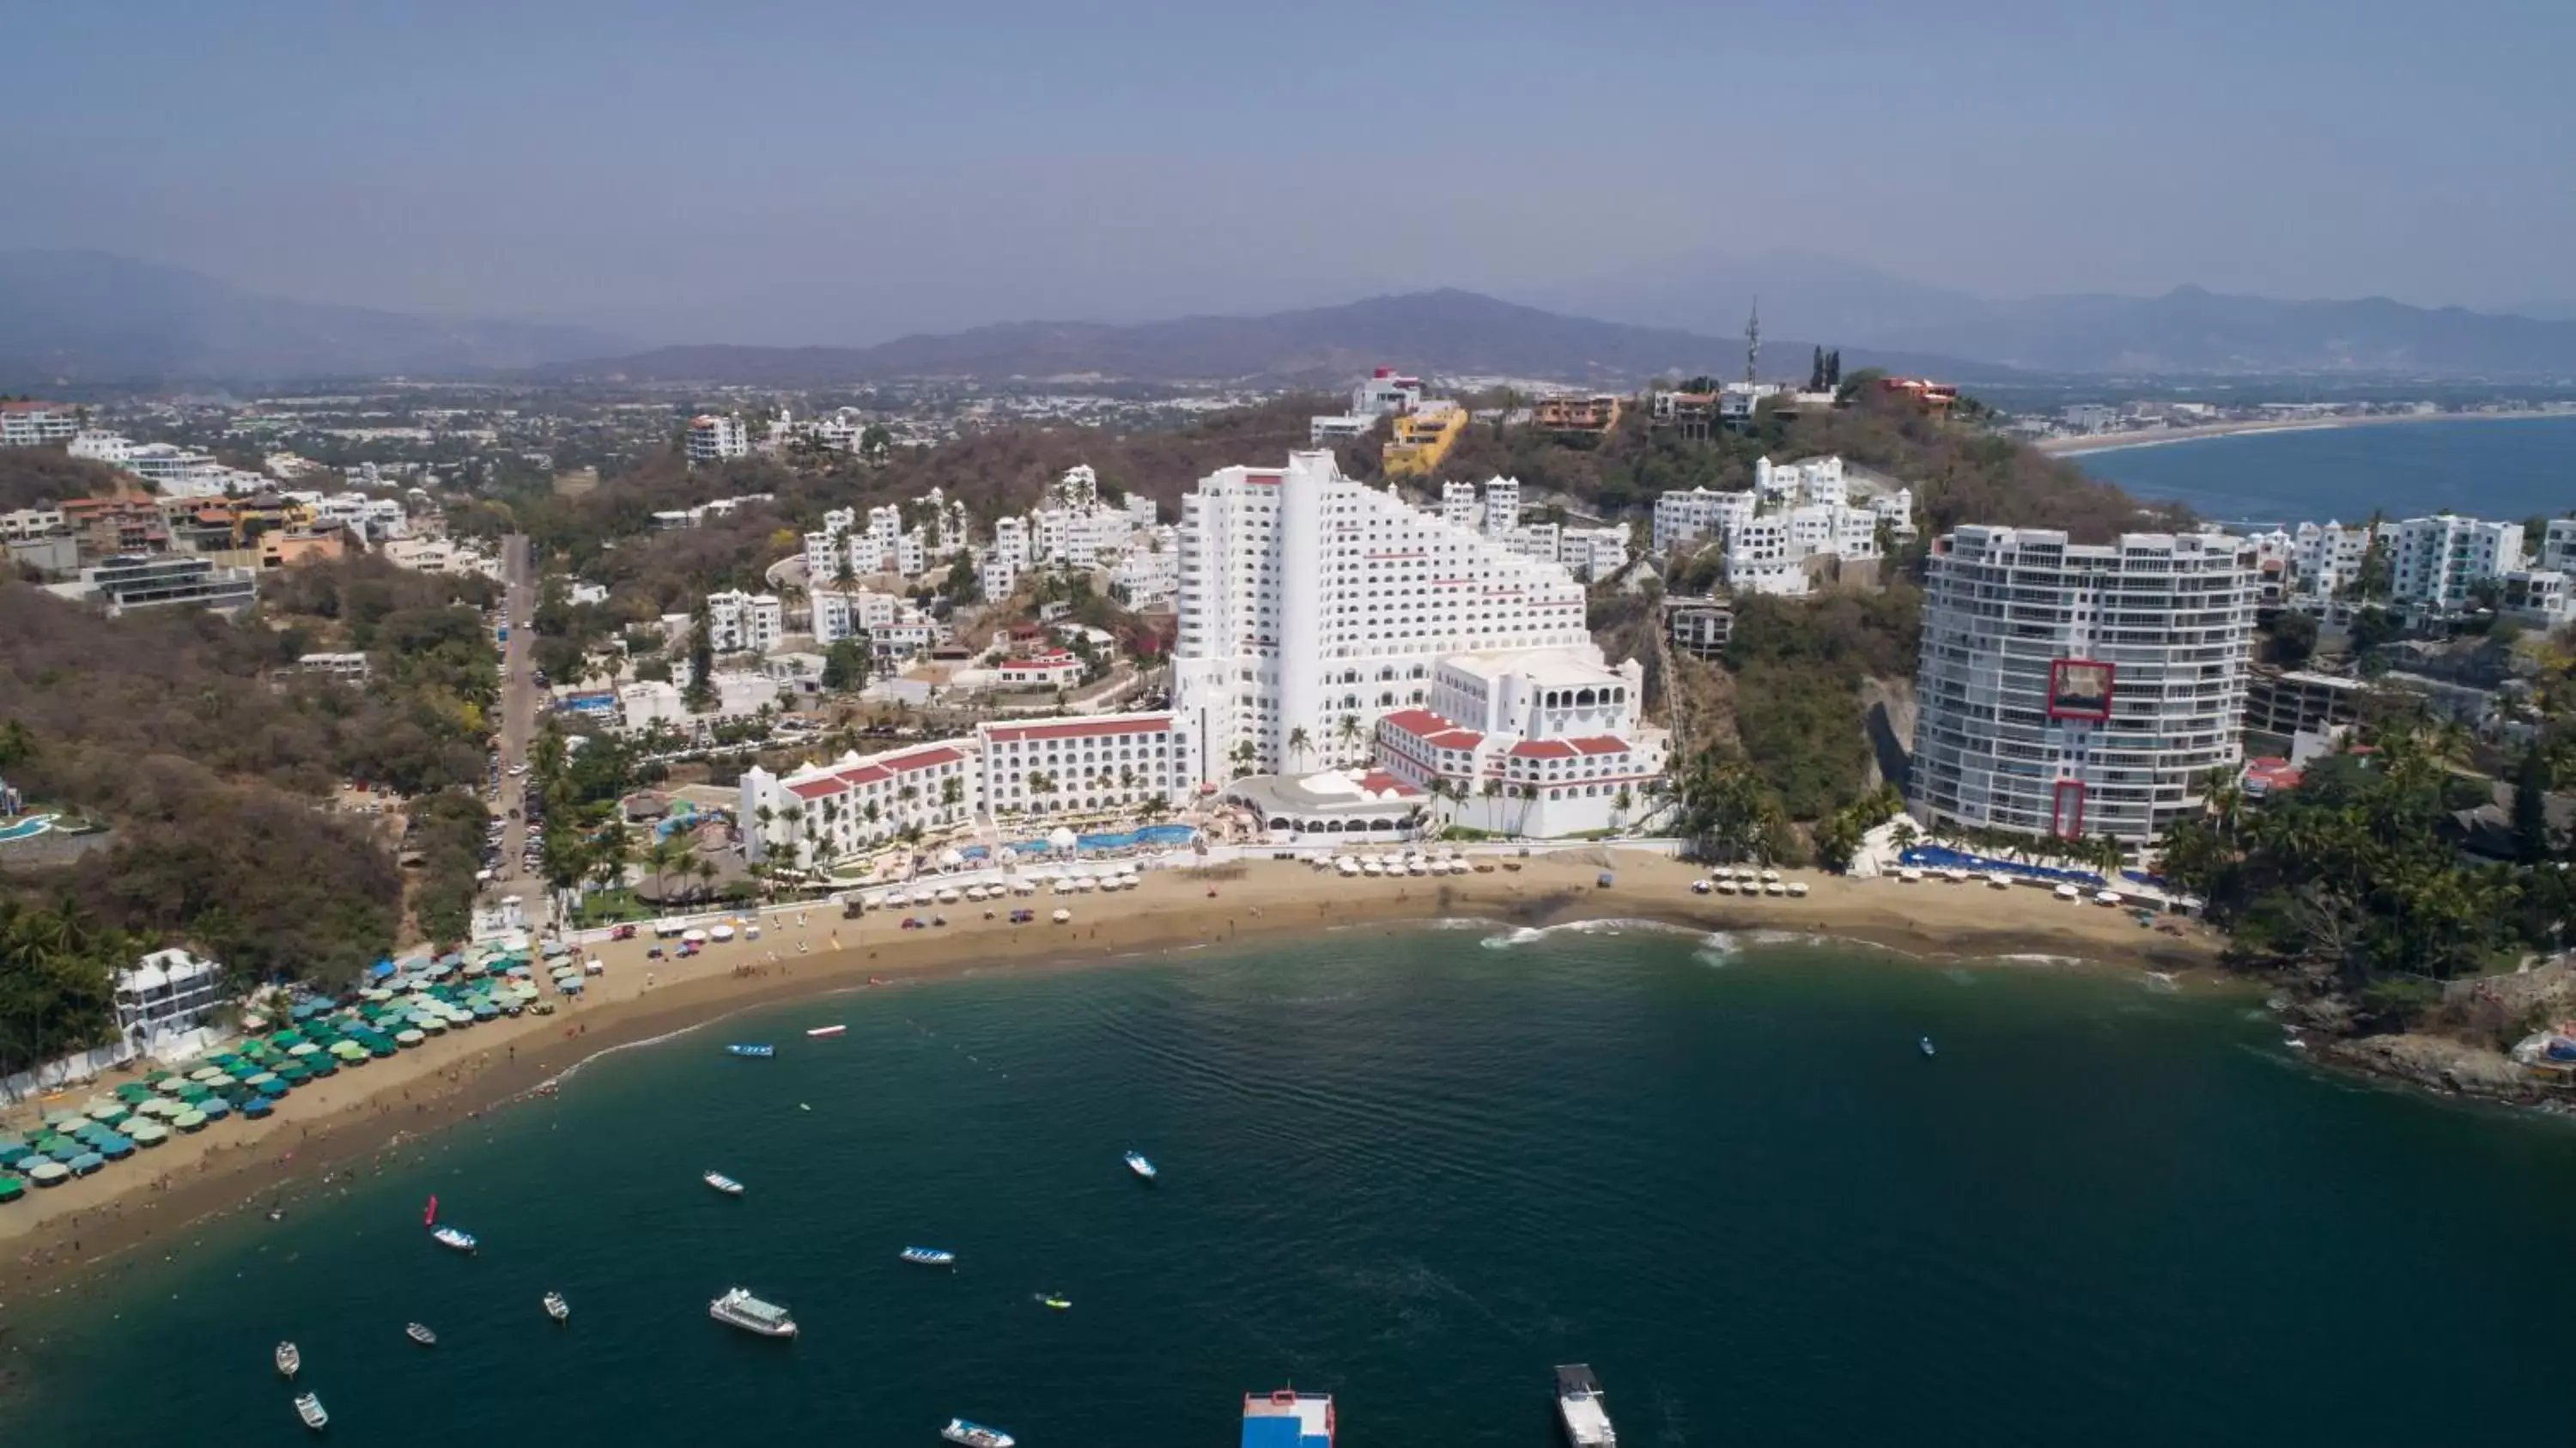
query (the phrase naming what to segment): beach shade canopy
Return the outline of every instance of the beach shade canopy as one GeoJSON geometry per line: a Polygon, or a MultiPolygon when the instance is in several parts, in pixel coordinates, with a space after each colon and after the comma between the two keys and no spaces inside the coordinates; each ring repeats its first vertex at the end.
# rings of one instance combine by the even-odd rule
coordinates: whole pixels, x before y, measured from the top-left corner
{"type": "Polygon", "coordinates": [[[321,1048],[312,1042],[308,1041],[299,1043],[291,1048],[289,1054],[298,1058],[311,1056],[319,1052],[321,1048]]]}
{"type": "Polygon", "coordinates": [[[80,1112],[63,1109],[58,1109],[44,1113],[43,1120],[46,1125],[52,1127],[67,1127],[79,1124],[86,1119],[80,1112]]]}
{"type": "Polygon", "coordinates": [[[108,1097],[93,1097],[84,1103],[83,1112],[93,1120],[111,1123],[129,1114],[129,1108],[118,1100],[108,1097]]]}
{"type": "Polygon", "coordinates": [[[938,862],[943,868],[954,869],[960,867],[964,862],[964,857],[958,849],[951,847],[942,850],[938,857],[938,862]]]}
{"type": "Polygon", "coordinates": [[[183,1132],[193,1132],[201,1129],[207,1124],[207,1118],[202,1111],[190,1110],[173,1119],[172,1125],[183,1132]]]}
{"type": "Polygon", "coordinates": [[[135,1143],[129,1138],[120,1135],[111,1137],[98,1145],[97,1149],[103,1157],[111,1161],[121,1160],[132,1155],[136,1149],[135,1143]]]}
{"type": "Polygon", "coordinates": [[[242,1108],[242,1114],[247,1118],[256,1119],[265,1117],[273,1113],[273,1106],[266,1097],[257,1097],[245,1103],[242,1108]]]}
{"type": "Polygon", "coordinates": [[[288,1083],[281,1079],[271,1079],[258,1087],[261,1097],[273,1100],[286,1094],[291,1089],[288,1083]]]}
{"type": "Polygon", "coordinates": [[[23,1142],[14,1141],[0,1145],[0,1167],[14,1167],[36,1153],[23,1142]]]}
{"type": "Polygon", "coordinates": [[[187,1080],[200,1082],[210,1079],[214,1076],[222,1073],[220,1068],[210,1064],[198,1068],[187,1073],[187,1080]]]}
{"type": "Polygon", "coordinates": [[[151,1099],[152,1095],[151,1088],[138,1082],[127,1082],[116,1087],[114,1094],[120,1099],[131,1105],[151,1099]]]}
{"type": "Polygon", "coordinates": [[[215,1098],[205,1102],[201,1109],[203,1114],[210,1121],[225,1119],[231,1112],[232,1106],[222,1098],[215,1098]]]}
{"type": "Polygon", "coordinates": [[[102,1154],[93,1151],[76,1154],[67,1164],[74,1175],[84,1175],[97,1171],[105,1165],[105,1159],[102,1154]]]}
{"type": "Polygon", "coordinates": [[[23,1196],[27,1188],[25,1181],[20,1177],[0,1175],[0,1203],[12,1202],[23,1196]]]}
{"type": "Polygon", "coordinates": [[[413,1047],[420,1045],[425,1038],[423,1032],[416,1028],[406,1028],[396,1033],[394,1039],[398,1046],[413,1047]]]}
{"type": "Polygon", "coordinates": [[[1077,837],[1071,829],[1061,826],[1048,834],[1047,843],[1052,850],[1067,851],[1077,848],[1077,837]]]}
{"type": "Polygon", "coordinates": [[[57,1184],[71,1176],[68,1168],[60,1163],[48,1160],[30,1167],[27,1174],[29,1179],[39,1185],[57,1184]]]}
{"type": "Polygon", "coordinates": [[[273,1072],[261,1071],[242,1078],[241,1084],[256,1088],[264,1085],[275,1078],[273,1072]]]}
{"type": "Polygon", "coordinates": [[[146,1074],[142,1079],[147,1084],[156,1085],[173,1074],[165,1070],[157,1069],[146,1074]]]}

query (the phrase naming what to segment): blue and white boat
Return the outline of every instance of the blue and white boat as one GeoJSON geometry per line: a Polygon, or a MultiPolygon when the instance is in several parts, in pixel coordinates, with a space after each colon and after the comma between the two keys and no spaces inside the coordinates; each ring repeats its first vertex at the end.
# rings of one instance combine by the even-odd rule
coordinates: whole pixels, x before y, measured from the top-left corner
{"type": "Polygon", "coordinates": [[[1936,1053],[1934,1043],[1928,1035],[1919,1039],[1918,1046],[1922,1055],[1926,1057],[1933,1057],[1936,1053]]]}
{"type": "Polygon", "coordinates": [[[948,1250],[916,1246],[908,1246],[899,1253],[900,1260],[911,1264],[947,1267],[955,1265],[957,1254],[948,1250]]]}
{"type": "Polygon", "coordinates": [[[1124,1154],[1125,1165],[1140,1179],[1148,1181],[1155,1180],[1159,1174],[1154,1164],[1140,1152],[1130,1150],[1124,1154]]]}
{"type": "Polygon", "coordinates": [[[456,1251],[471,1254],[478,1250],[478,1239],[472,1234],[454,1226],[441,1225],[431,1230],[430,1236],[435,1242],[456,1251]]]}
{"type": "Polygon", "coordinates": [[[943,1439],[970,1448],[1014,1448],[1015,1440],[1012,1436],[999,1430],[970,1422],[961,1418],[952,1418],[939,1434],[943,1439]]]}
{"type": "Polygon", "coordinates": [[[708,1186],[728,1196],[741,1196],[745,1189],[743,1184],[719,1172],[709,1171],[702,1174],[702,1179],[708,1186]]]}
{"type": "Polygon", "coordinates": [[[769,1058],[775,1056],[775,1046],[768,1044],[752,1044],[736,1043],[726,1046],[727,1053],[740,1057],[759,1058],[769,1058]]]}

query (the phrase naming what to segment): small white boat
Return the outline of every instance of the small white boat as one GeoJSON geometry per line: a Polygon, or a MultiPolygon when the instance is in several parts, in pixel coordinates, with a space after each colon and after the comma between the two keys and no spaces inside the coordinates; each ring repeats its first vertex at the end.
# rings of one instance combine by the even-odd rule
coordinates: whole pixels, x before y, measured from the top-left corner
{"type": "Polygon", "coordinates": [[[702,1180],[710,1187],[725,1195],[738,1197],[746,1191],[743,1184],[719,1172],[708,1171],[702,1174],[702,1180]]]}
{"type": "Polygon", "coordinates": [[[808,1037],[817,1038],[825,1038],[838,1036],[844,1033],[847,1028],[845,1024],[834,1024],[808,1029],[805,1033],[808,1037]]]}
{"type": "Polygon", "coordinates": [[[745,1289],[735,1287],[710,1303],[710,1316],[715,1320],[758,1335],[775,1338],[793,1338],[798,1329],[785,1307],[756,1298],[745,1289]]]}
{"type": "Polygon", "coordinates": [[[1132,1173],[1142,1180],[1152,1181],[1158,1177],[1158,1170],[1151,1161],[1139,1152],[1131,1150],[1124,1154],[1125,1163],[1132,1173]]]}
{"type": "Polygon", "coordinates": [[[971,1448],[1014,1448],[1015,1440],[1009,1433],[953,1417],[940,1433],[941,1438],[971,1448]]]}
{"type": "Polygon", "coordinates": [[[946,1267],[955,1266],[956,1254],[949,1250],[915,1246],[908,1246],[899,1253],[900,1260],[910,1264],[946,1267]]]}
{"type": "Polygon", "coordinates": [[[425,1325],[418,1322],[413,1322],[406,1325],[405,1334],[415,1344],[425,1347],[435,1346],[437,1342],[437,1335],[425,1325]]]}
{"type": "Polygon", "coordinates": [[[298,1417],[307,1428],[315,1432],[326,1430],[329,1420],[327,1412],[316,1394],[308,1392],[296,1397],[292,1402],[298,1417]]]}
{"type": "Polygon", "coordinates": [[[456,1251],[469,1254],[476,1252],[478,1248],[477,1238],[472,1234],[455,1227],[442,1225],[432,1229],[430,1236],[435,1242],[456,1251]]]}
{"type": "Polygon", "coordinates": [[[279,1342],[274,1351],[274,1363],[277,1371],[284,1379],[293,1380],[300,1370],[300,1350],[292,1341],[279,1342]]]}
{"type": "Polygon", "coordinates": [[[558,1292],[548,1290],[540,1301],[546,1315],[553,1321],[559,1324],[567,1322],[569,1317],[569,1308],[565,1298],[558,1292]]]}

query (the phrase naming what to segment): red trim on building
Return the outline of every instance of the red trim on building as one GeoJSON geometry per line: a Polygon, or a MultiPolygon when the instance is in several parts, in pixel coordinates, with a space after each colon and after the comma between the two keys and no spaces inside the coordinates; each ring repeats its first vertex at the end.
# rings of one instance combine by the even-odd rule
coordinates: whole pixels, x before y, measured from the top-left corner
{"type": "Polygon", "coordinates": [[[989,738],[996,743],[1065,738],[1100,737],[1171,732],[1172,721],[1164,715],[1155,718],[1048,725],[1005,726],[989,729],[989,738]]]}

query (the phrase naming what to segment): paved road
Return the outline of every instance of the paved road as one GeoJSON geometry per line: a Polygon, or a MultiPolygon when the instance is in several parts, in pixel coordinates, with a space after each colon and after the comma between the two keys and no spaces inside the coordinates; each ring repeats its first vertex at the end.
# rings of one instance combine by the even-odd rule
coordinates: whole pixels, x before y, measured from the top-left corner
{"type": "Polygon", "coordinates": [[[533,617],[537,596],[536,579],[527,538],[515,534],[503,541],[505,597],[501,620],[511,631],[502,653],[502,718],[500,759],[502,772],[498,797],[491,805],[504,819],[503,848],[492,900],[505,893],[520,894],[531,928],[541,927],[548,912],[541,883],[528,879],[521,861],[525,839],[525,821],[508,817],[507,812],[519,806],[523,793],[522,780],[510,774],[513,766],[526,762],[537,718],[538,694],[533,678],[532,637],[525,623],[533,617]]]}

